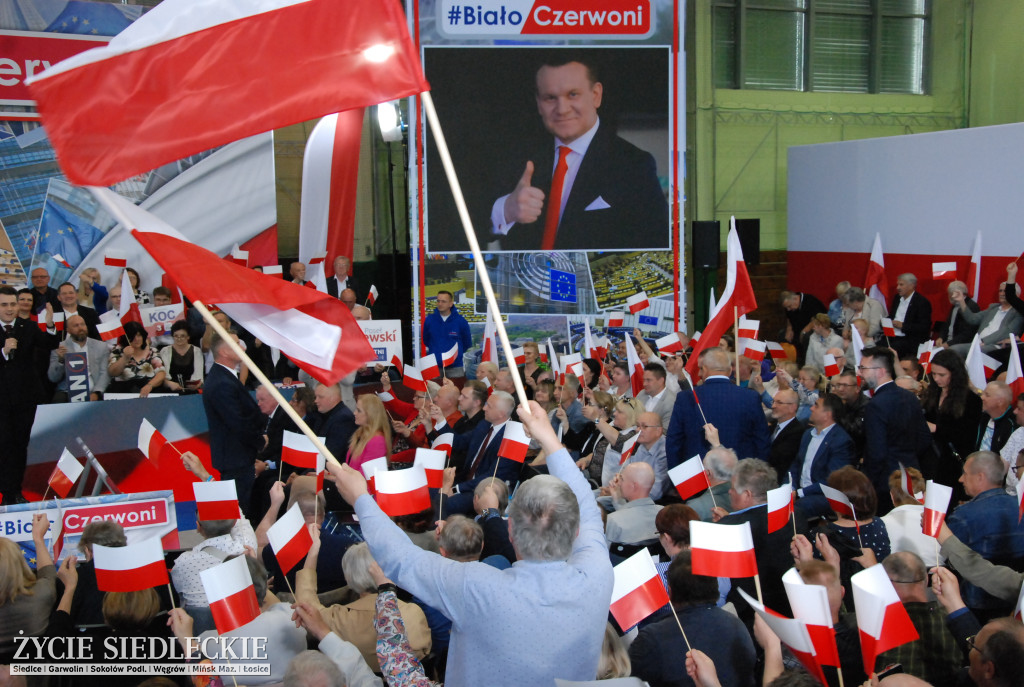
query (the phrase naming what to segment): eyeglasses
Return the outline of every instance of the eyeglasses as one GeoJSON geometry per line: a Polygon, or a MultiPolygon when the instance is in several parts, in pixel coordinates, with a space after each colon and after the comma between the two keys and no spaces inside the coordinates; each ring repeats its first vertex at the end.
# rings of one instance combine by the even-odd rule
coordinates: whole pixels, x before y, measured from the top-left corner
{"type": "Polygon", "coordinates": [[[979,647],[976,643],[977,638],[977,634],[967,637],[965,641],[969,648],[969,650],[976,650],[983,655],[984,652],[984,647],[979,647]]]}
{"type": "Polygon", "coordinates": [[[1020,471],[1020,470],[1024,470],[1024,465],[1016,465],[1011,468],[1015,473],[1016,473],[1020,471]]]}

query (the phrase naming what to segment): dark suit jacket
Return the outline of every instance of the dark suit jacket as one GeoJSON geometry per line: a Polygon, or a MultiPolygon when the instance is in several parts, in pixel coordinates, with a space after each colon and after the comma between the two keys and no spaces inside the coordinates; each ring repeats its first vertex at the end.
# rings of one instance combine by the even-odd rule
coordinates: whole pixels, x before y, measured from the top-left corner
{"type": "Polygon", "coordinates": [[[264,418],[252,396],[232,373],[223,366],[215,363],[205,378],[202,399],[208,422],[212,464],[219,471],[251,469],[262,444],[262,432],[264,425],[264,418]]]}
{"type": "MultiPolygon", "coordinates": [[[[902,330],[906,336],[896,338],[905,338],[916,347],[930,337],[932,325],[932,309],[930,301],[918,292],[914,291],[911,297],[903,323],[902,330]]],[[[894,294],[890,304],[890,311],[892,319],[896,319],[895,314],[900,302],[899,294],[894,294]]]]}
{"type": "MultiPolygon", "coordinates": [[[[6,359],[0,353],[0,408],[28,408],[46,401],[42,377],[36,362],[36,352],[44,353],[48,363],[49,354],[45,352],[56,349],[59,344],[59,337],[42,332],[36,323],[29,320],[15,317],[11,336],[17,340],[17,348],[12,351],[10,359],[6,359]]],[[[0,332],[0,349],[9,337],[0,332]]]]}
{"type": "Polygon", "coordinates": [[[864,415],[865,446],[864,457],[864,471],[874,484],[881,503],[889,492],[888,477],[901,463],[906,467],[918,468],[920,458],[932,445],[931,434],[926,424],[920,402],[911,392],[900,388],[893,381],[876,390],[874,395],[865,408],[864,415]]]}
{"type": "MultiPolygon", "coordinates": [[[[668,243],[668,206],[657,177],[655,161],[651,155],[617,136],[606,123],[602,121],[581,163],[563,211],[554,245],[557,250],[600,248],[646,248],[665,247],[668,243]],[[600,198],[607,208],[586,210],[600,198]]],[[[548,144],[529,158],[535,163],[531,184],[545,193],[545,207],[536,223],[514,225],[507,236],[500,238],[503,250],[538,250],[541,245],[555,159],[555,147],[549,138],[548,144]]],[[[522,174],[524,164],[520,162],[515,166],[517,177],[522,174]]]]}
{"type": "MultiPolygon", "coordinates": [[[[100,322],[99,317],[95,309],[82,305],[78,305],[77,314],[82,317],[87,327],[88,333],[88,337],[97,340],[101,340],[97,327],[100,322]]],[[[54,311],[57,312],[63,312],[62,306],[54,311]]]]}
{"type": "Polygon", "coordinates": [[[827,483],[828,477],[831,473],[846,465],[852,465],[854,461],[854,444],[848,433],[839,424],[834,424],[824,437],[815,455],[810,457],[806,455],[812,436],[810,428],[802,435],[798,452],[790,470],[791,480],[795,488],[799,487],[801,476],[806,460],[812,460],[811,472],[810,476],[813,484],[804,490],[805,495],[813,493],[821,493],[820,484],[827,483]]]}
{"type": "Polygon", "coordinates": [[[259,451],[258,458],[263,461],[280,461],[283,444],[283,431],[299,432],[297,425],[283,409],[277,408],[264,429],[268,440],[266,446],[259,451]]]}
{"type": "Polygon", "coordinates": [[[474,476],[470,478],[468,473],[491,427],[490,423],[485,420],[479,423],[472,432],[455,436],[453,443],[453,455],[458,451],[465,451],[465,461],[461,467],[457,469],[456,486],[459,493],[471,493],[479,482],[495,474],[495,465],[498,464],[497,477],[503,481],[514,482],[518,476],[520,464],[507,458],[499,461],[498,452],[503,436],[504,427],[492,436],[474,476]]]}
{"type": "MultiPolygon", "coordinates": [[[[338,281],[336,277],[332,276],[326,280],[327,291],[329,295],[335,298],[340,298],[340,293],[338,287],[338,281]]],[[[360,294],[354,278],[350,274],[347,278],[346,287],[351,289],[357,293],[357,303],[362,304],[366,299],[366,294],[360,294]]]]}
{"type": "Polygon", "coordinates": [[[827,313],[828,309],[821,301],[811,294],[807,293],[799,293],[800,299],[800,304],[796,310],[786,311],[786,317],[793,330],[794,337],[798,340],[800,336],[800,332],[809,324],[814,315],[821,313],[827,313]]]}
{"type": "MultiPolygon", "coordinates": [[[[772,441],[770,445],[768,462],[776,470],[780,484],[784,481],[784,476],[789,470],[791,465],[798,454],[806,425],[794,417],[772,441]]],[[[769,428],[769,437],[774,433],[774,426],[769,428]]]]}
{"type": "Polygon", "coordinates": [[[318,436],[325,438],[325,445],[339,462],[345,462],[348,449],[349,441],[356,428],[353,412],[343,403],[339,402],[334,408],[324,414],[316,413],[308,424],[318,436]]]}
{"type": "Polygon", "coordinates": [[[737,386],[726,378],[712,378],[695,388],[700,402],[699,410],[691,393],[678,393],[666,437],[666,455],[669,469],[698,454],[703,455],[711,448],[704,438],[704,417],[719,430],[720,440],[724,446],[734,449],[740,459],[751,457],[767,460],[769,453],[770,436],[759,396],[755,391],[737,386]]]}

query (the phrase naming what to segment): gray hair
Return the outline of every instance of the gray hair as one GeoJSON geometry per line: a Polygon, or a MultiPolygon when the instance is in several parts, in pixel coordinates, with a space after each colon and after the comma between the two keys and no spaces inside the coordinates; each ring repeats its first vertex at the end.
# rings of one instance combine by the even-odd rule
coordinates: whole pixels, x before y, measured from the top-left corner
{"type": "Polygon", "coordinates": [[[705,366],[709,371],[716,372],[729,372],[731,369],[731,362],[727,353],[721,349],[715,348],[703,350],[699,357],[699,364],[705,366]]]}
{"type": "Polygon", "coordinates": [[[491,393],[490,400],[498,400],[503,402],[505,409],[505,415],[510,418],[515,405],[515,401],[511,394],[505,392],[496,390],[491,393]]]}
{"type": "Polygon", "coordinates": [[[752,458],[747,458],[739,461],[733,474],[733,484],[737,492],[749,491],[754,499],[759,502],[765,502],[767,492],[777,487],[778,481],[776,470],[763,460],[752,458]]]}
{"type": "Polygon", "coordinates": [[[335,662],[319,651],[311,650],[305,650],[296,655],[289,664],[283,679],[284,687],[346,687],[346,680],[335,662]]]}
{"type": "Polygon", "coordinates": [[[917,277],[912,273],[904,273],[899,275],[897,279],[909,282],[912,285],[916,285],[918,281],[917,277]]]}
{"type": "Polygon", "coordinates": [[[719,446],[708,451],[703,461],[705,467],[716,480],[725,481],[730,481],[732,477],[738,462],[738,457],[734,450],[723,446],[719,446]]]}
{"type": "Polygon", "coordinates": [[[441,388],[439,384],[429,379],[426,383],[428,395],[432,398],[437,396],[441,388]]]}
{"type": "Polygon", "coordinates": [[[912,552],[905,551],[903,552],[894,552],[882,561],[882,565],[891,581],[909,584],[927,584],[926,566],[920,556],[912,552]]]}
{"type": "Polygon", "coordinates": [[[846,291],[842,297],[842,299],[845,303],[864,302],[866,299],[866,295],[864,291],[858,287],[851,287],[846,291]]]}
{"type": "Polygon", "coordinates": [[[109,547],[124,547],[127,543],[123,527],[114,520],[99,520],[88,523],[83,530],[78,545],[79,551],[83,553],[87,552],[91,555],[93,544],[109,547]]]}
{"type": "Polygon", "coordinates": [[[364,541],[348,547],[342,559],[342,571],[348,585],[353,591],[359,594],[371,593],[376,591],[377,585],[368,571],[374,560],[368,546],[364,541]]]}
{"type": "Polygon", "coordinates": [[[568,560],[580,523],[579,505],[574,494],[565,482],[551,475],[540,475],[526,481],[519,488],[509,507],[509,517],[516,550],[522,560],[568,560]]]}
{"type": "Polygon", "coordinates": [[[1007,465],[998,454],[992,451],[976,451],[968,456],[965,467],[970,464],[970,474],[975,474],[982,473],[990,484],[999,486],[1003,484],[1007,471],[1007,465]]]}
{"type": "Polygon", "coordinates": [[[968,288],[967,284],[962,281],[954,280],[947,287],[947,293],[950,294],[954,292],[960,292],[964,294],[968,294],[968,288]]]}
{"type": "Polygon", "coordinates": [[[460,561],[474,561],[479,560],[484,542],[484,534],[481,526],[476,522],[462,515],[451,515],[447,519],[439,537],[438,545],[444,551],[447,558],[460,561]]]}
{"type": "Polygon", "coordinates": [[[477,497],[481,496],[488,486],[492,487],[495,492],[498,499],[498,509],[500,514],[504,515],[509,503],[508,494],[508,488],[504,481],[494,477],[488,477],[477,484],[474,490],[474,495],[477,497]]]}

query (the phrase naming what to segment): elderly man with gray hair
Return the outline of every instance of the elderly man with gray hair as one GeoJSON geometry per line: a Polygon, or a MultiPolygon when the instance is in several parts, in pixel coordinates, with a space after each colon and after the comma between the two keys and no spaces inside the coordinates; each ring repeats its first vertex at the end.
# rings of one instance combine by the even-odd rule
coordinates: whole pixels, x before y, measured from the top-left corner
{"type": "Polygon", "coordinates": [[[415,547],[367,495],[364,477],[347,466],[329,465],[343,495],[356,509],[366,540],[385,573],[400,586],[445,613],[453,622],[446,683],[450,687],[489,685],[493,687],[549,687],[555,678],[578,681],[592,680],[596,676],[613,583],[613,577],[599,511],[587,483],[553,431],[543,410],[535,401],[518,413],[529,431],[547,453],[548,474],[531,478],[520,487],[509,507],[509,532],[519,560],[508,570],[498,570],[482,563],[458,563],[415,547]],[[537,628],[548,630],[538,640],[537,628]]]}
{"type": "Polygon", "coordinates": [[[655,519],[662,506],[656,505],[651,497],[651,492],[655,479],[655,474],[651,465],[642,462],[628,464],[620,474],[620,479],[614,488],[616,502],[622,500],[614,512],[608,515],[606,525],[606,537],[609,543],[635,544],[655,540],[658,535],[655,524],[655,519]]]}
{"type": "Polygon", "coordinates": [[[728,512],[733,511],[730,494],[732,476],[738,462],[738,457],[733,449],[722,446],[718,446],[708,451],[703,460],[704,473],[709,482],[710,488],[698,496],[686,501],[686,505],[694,509],[702,521],[713,522],[712,508],[716,506],[728,512]]]}

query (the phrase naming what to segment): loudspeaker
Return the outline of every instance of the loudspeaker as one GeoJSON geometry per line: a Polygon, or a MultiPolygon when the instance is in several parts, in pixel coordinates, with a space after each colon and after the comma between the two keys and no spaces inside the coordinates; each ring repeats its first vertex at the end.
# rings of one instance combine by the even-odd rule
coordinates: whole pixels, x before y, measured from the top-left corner
{"type": "Polygon", "coordinates": [[[736,228],[746,264],[749,266],[758,266],[760,263],[760,221],[757,217],[752,219],[736,219],[736,228]]]}
{"type": "Polygon", "coordinates": [[[694,268],[718,269],[721,242],[720,235],[720,223],[717,219],[712,221],[691,221],[691,230],[692,259],[694,268]]]}

